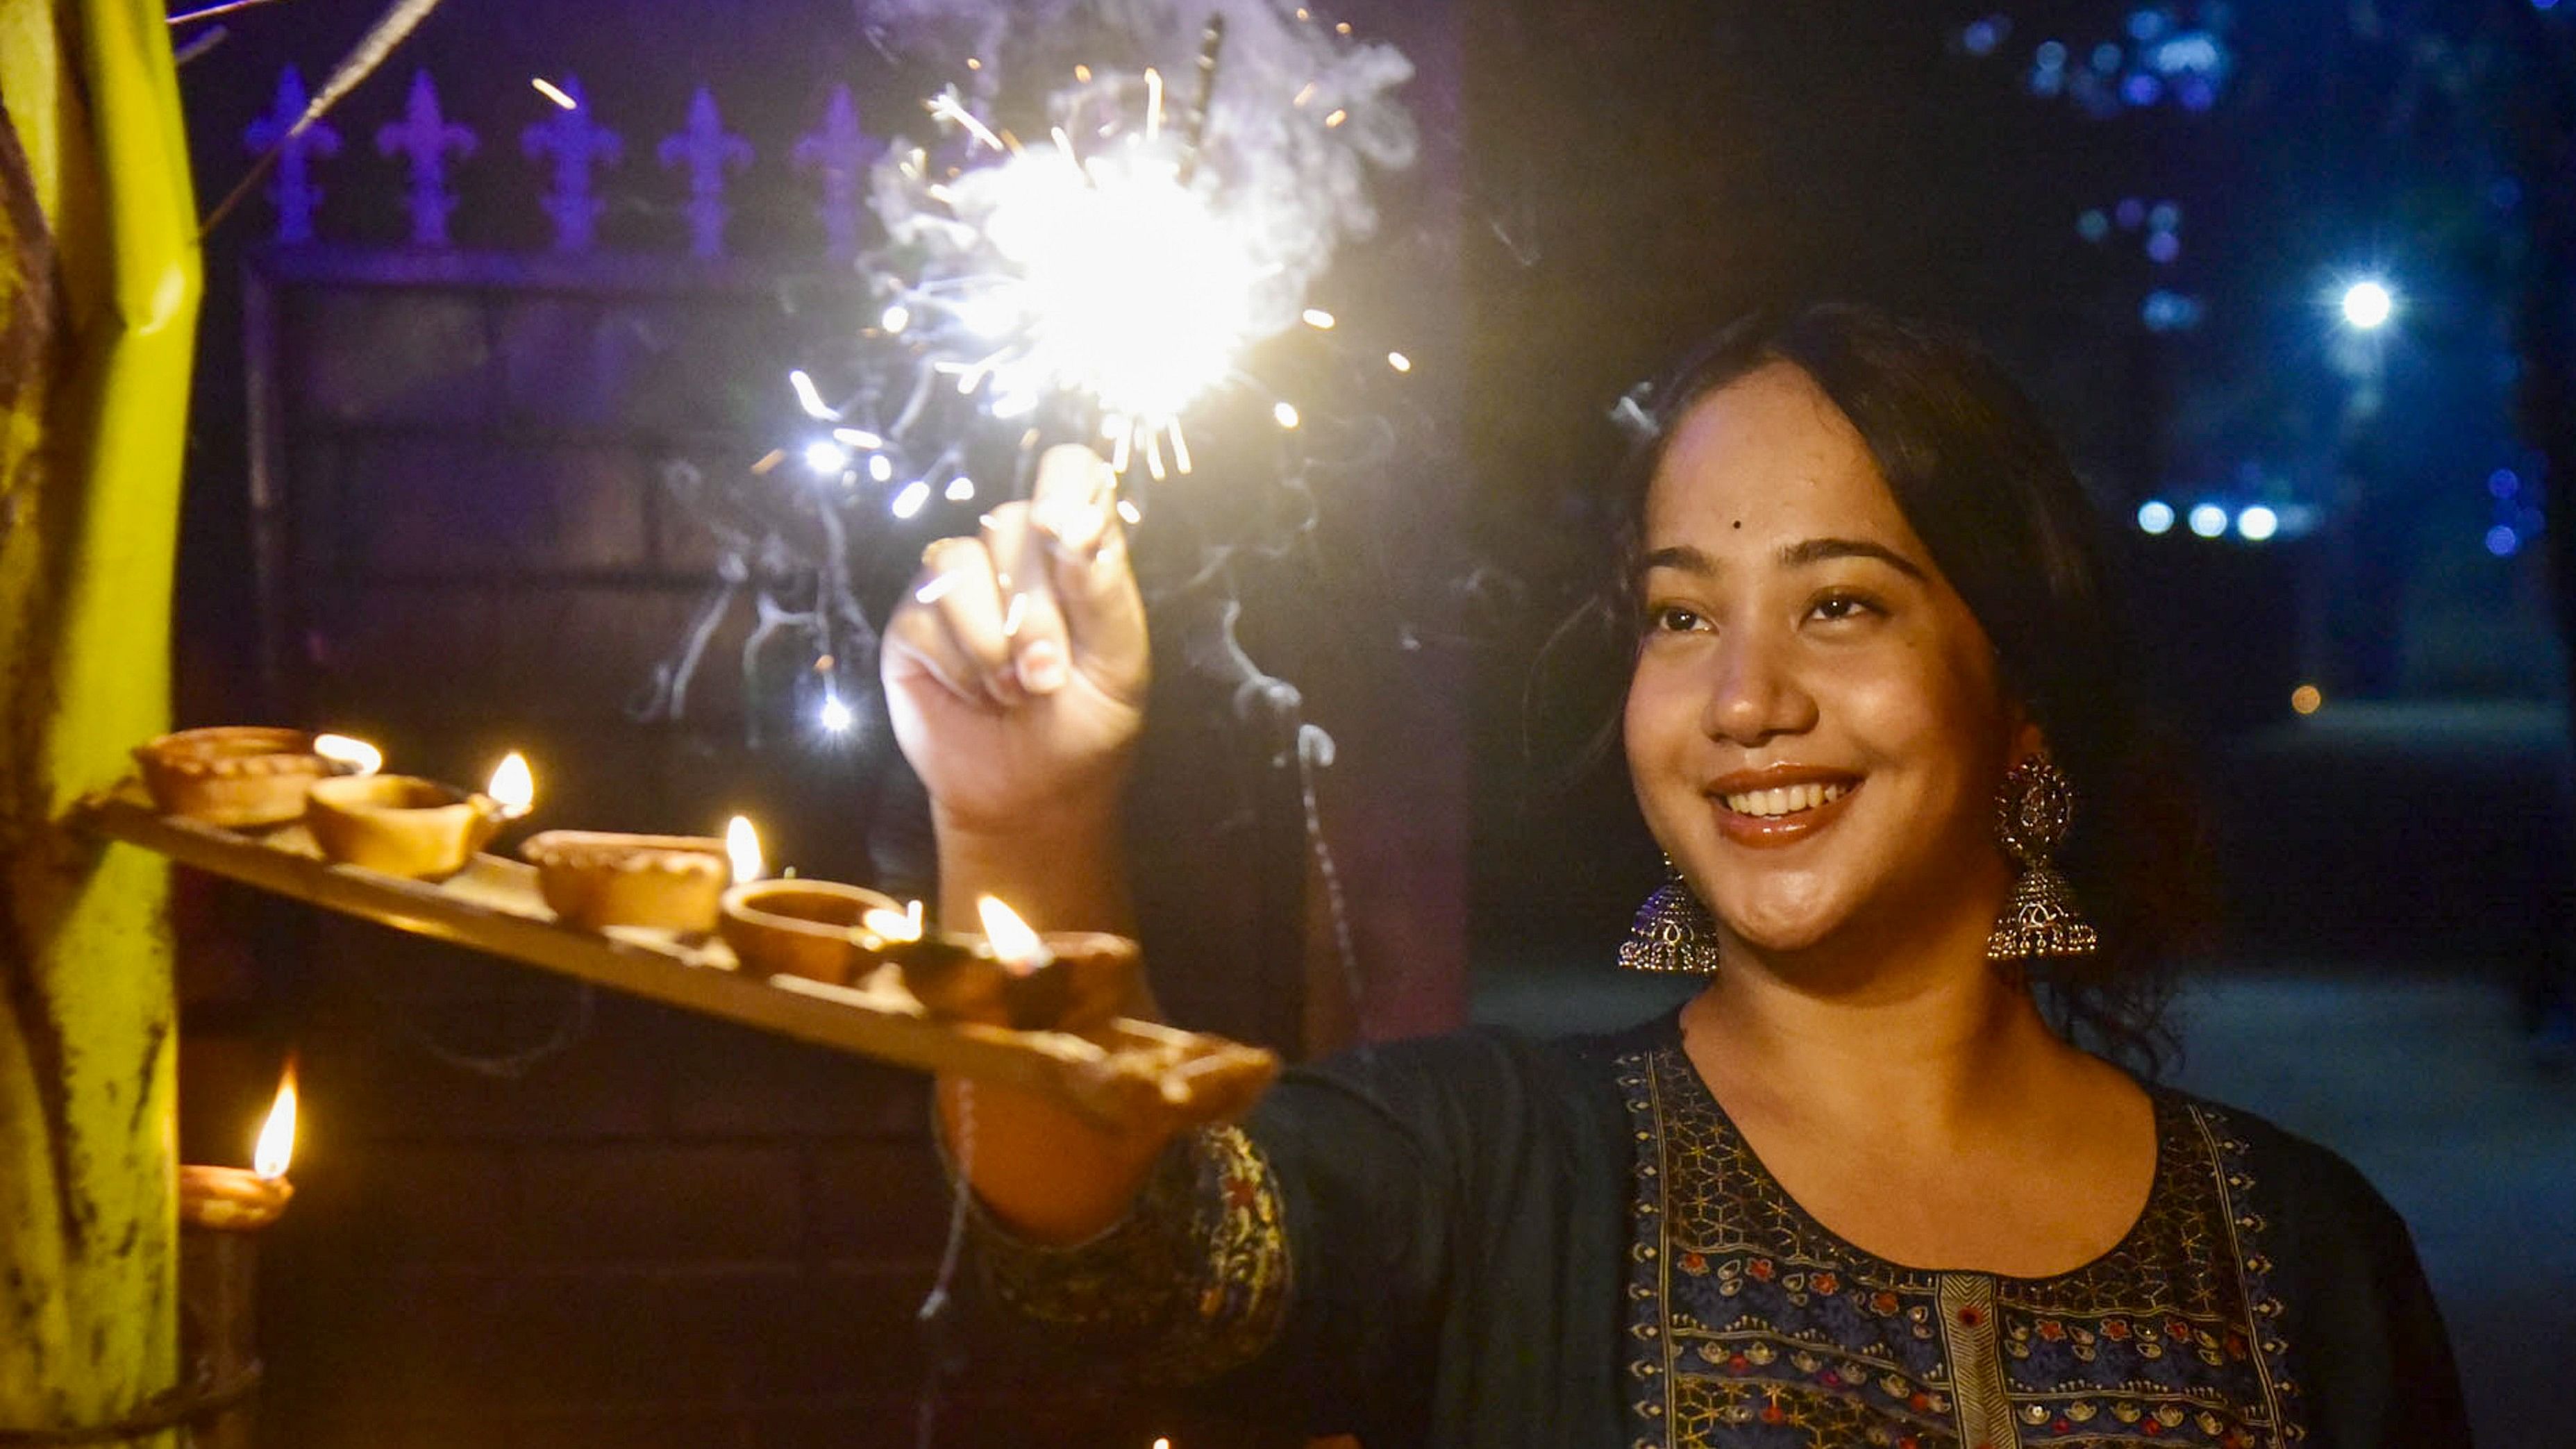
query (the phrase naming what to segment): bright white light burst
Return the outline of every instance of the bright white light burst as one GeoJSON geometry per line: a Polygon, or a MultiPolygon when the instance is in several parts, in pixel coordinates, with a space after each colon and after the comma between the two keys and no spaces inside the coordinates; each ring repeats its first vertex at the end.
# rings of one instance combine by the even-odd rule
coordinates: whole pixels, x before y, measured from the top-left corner
{"type": "Polygon", "coordinates": [[[2387,322],[2393,313],[2394,300],[2388,289],[2379,282],[2365,280],[2349,286],[2342,295],[2341,310],[2347,324],[2359,330],[2374,330],[2387,322]]]}
{"type": "Polygon", "coordinates": [[[1259,275],[1243,240],[1179,176],[1170,155],[1140,148],[1075,160],[1061,148],[1048,146],[970,172],[956,183],[958,214],[975,221],[1015,275],[977,300],[988,316],[1017,314],[1017,344],[991,365],[998,393],[1061,390],[1087,394],[1108,412],[1128,415],[1149,430],[1167,422],[1228,373],[1251,330],[1251,300],[1259,275]]]}

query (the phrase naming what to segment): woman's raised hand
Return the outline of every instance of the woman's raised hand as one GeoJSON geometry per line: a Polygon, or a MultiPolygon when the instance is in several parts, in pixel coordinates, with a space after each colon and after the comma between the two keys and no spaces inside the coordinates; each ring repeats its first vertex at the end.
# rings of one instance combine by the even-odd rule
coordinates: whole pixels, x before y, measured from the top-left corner
{"type": "Polygon", "coordinates": [[[899,744],[928,790],[942,834],[1047,836],[1055,826],[1114,816],[1130,749],[1141,724],[1150,665],[1145,616],[1114,504],[1115,475],[1089,448],[1067,445],[1043,454],[1030,500],[1003,505],[984,517],[978,536],[941,539],[924,551],[923,567],[886,631],[880,672],[899,744]]]}

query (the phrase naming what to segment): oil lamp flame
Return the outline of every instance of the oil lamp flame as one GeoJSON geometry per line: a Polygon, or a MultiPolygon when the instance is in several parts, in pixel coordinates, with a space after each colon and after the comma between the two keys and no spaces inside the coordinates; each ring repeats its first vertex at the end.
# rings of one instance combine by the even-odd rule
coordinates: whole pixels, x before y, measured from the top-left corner
{"type": "Polygon", "coordinates": [[[383,759],[381,751],[368,742],[345,735],[326,733],[315,737],[312,748],[314,753],[339,766],[349,773],[362,776],[374,775],[381,770],[383,759]]]}
{"type": "Polygon", "coordinates": [[[922,934],[919,902],[914,902],[905,913],[874,907],[864,913],[861,923],[863,930],[886,943],[906,943],[919,940],[922,934]]]}
{"type": "Polygon", "coordinates": [[[535,792],[532,771],[524,756],[513,750],[495,771],[486,792],[501,808],[506,817],[515,818],[527,814],[533,806],[535,792]]]}
{"type": "Polygon", "coordinates": [[[735,814],[728,822],[725,838],[734,881],[740,883],[761,879],[764,869],[764,859],[757,831],[747,817],[735,814]]]}
{"type": "Polygon", "coordinates": [[[291,1156],[296,1126],[298,1097],[293,1068],[291,1064],[283,1076],[273,1107],[257,1140],[253,1156],[254,1174],[263,1181],[284,1178],[291,1156]]]}
{"type": "Polygon", "coordinates": [[[1037,934],[1007,904],[992,896],[979,896],[978,907],[986,937],[996,956],[1004,966],[1020,972],[1030,972],[1047,963],[1051,955],[1037,934]]]}

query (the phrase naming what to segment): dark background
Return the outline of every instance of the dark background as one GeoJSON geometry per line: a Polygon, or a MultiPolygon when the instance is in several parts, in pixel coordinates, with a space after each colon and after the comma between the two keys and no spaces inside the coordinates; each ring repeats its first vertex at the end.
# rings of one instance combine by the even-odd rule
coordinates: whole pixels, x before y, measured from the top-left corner
{"type": "MultiPolygon", "coordinates": [[[[1614,399],[1745,307],[1848,295],[1964,323],[1989,341],[2058,419],[2112,530],[2143,653],[2212,806],[2226,931],[2189,977],[2186,1080],[2351,1154],[2413,1221],[2460,1345],[2485,1444],[2552,1443],[2531,1349],[2575,1331],[2576,1115],[2563,992],[2569,862],[2564,660],[2548,561],[2569,531],[2548,504],[2576,472],[2567,450],[2576,20],[2525,0],[2202,5],[1411,1],[1347,15],[1414,56],[1423,163],[1380,188],[1387,221],[1326,283],[1346,330],[1422,363],[1351,398],[1346,426],[1387,446],[1317,483],[1318,522],[1235,568],[1247,644],[1342,745],[1318,802],[1350,909],[1360,1000],[1349,1001],[1294,790],[1218,687],[1175,669],[1139,795],[1150,954],[1184,1018],[1304,1051],[1484,1019],[1562,1028],[1643,1014],[1662,998],[1609,977],[1608,949],[1655,870],[1616,766],[1580,758],[1616,689],[1616,663],[1544,643],[1598,577],[1614,399]],[[2286,524],[2268,543],[2138,529],[2145,501],[2274,507],[2286,524]],[[2200,110],[2144,58],[2195,33],[2226,61],[2200,110]],[[2032,84],[2049,41],[2109,94],[2154,71],[2160,94],[2107,105],[2032,84]],[[2338,322],[2340,288],[2379,275],[2401,310],[2367,341],[2338,322]],[[2178,218],[2171,260],[2148,253],[2159,206],[2178,218]]],[[[455,169],[457,246],[508,270],[548,238],[517,131],[547,113],[526,78],[577,73],[628,159],[601,177],[603,253],[664,261],[685,248],[681,184],[650,156],[702,82],[761,155],[731,194],[745,305],[698,333],[668,289],[603,302],[520,279],[474,293],[289,287],[291,485],[313,512],[293,540],[288,637],[263,636],[246,499],[242,279],[316,270],[264,247],[270,211],[256,199],[211,239],[178,626],[185,723],[264,716],[362,724],[430,773],[476,776],[505,741],[537,756],[554,823],[703,830],[716,810],[751,808],[788,858],[853,878],[918,881],[921,839],[881,735],[827,747],[789,730],[748,746],[749,699],[718,668],[697,718],[649,727],[625,717],[626,688],[671,646],[706,559],[684,516],[657,511],[654,463],[686,444],[736,458],[778,442],[779,376],[832,314],[765,301],[757,278],[825,276],[805,188],[783,158],[841,82],[882,139],[961,59],[880,52],[858,7],[821,0],[453,0],[343,111],[318,231],[349,269],[402,264],[402,171],[372,147],[418,66],[483,144],[455,169]],[[442,567],[477,559],[472,580],[387,590],[375,573],[442,567]],[[621,372],[600,337],[684,336],[621,372]]],[[[266,1241],[272,1443],[906,1443],[932,1358],[910,1320],[935,1264],[945,1212],[912,1080],[196,885],[184,903],[188,1157],[232,1162],[287,1050],[304,1054],[310,1126],[296,1210],[266,1241]]],[[[240,138],[290,60],[316,81],[374,14],[349,0],[296,0],[246,15],[181,79],[206,204],[248,163],[240,138]]],[[[938,1442],[1142,1442],[1177,1419],[1040,1385],[977,1361],[948,1393],[938,1442]]]]}

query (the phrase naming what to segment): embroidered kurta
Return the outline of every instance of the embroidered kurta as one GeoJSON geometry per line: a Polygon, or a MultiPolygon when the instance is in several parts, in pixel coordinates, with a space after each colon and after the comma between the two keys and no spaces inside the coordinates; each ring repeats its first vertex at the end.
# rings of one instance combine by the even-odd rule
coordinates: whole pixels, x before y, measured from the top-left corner
{"type": "Polygon", "coordinates": [[[1849,1245],[1806,1213],[1761,1164],[1685,1058],[1675,1017],[1620,1036],[1547,1043],[1489,1030],[1363,1051],[1288,1074],[1243,1126],[1194,1133],[1174,1146],[1128,1219],[1077,1249],[1032,1248],[986,1226],[978,1235],[983,1278],[994,1299],[1019,1316],[1099,1346],[1148,1383],[1193,1385],[1261,1421],[1360,1436],[1370,1449],[1415,1445],[1951,1449],[2184,1445],[2248,1449],[2402,1449],[2469,1442],[2447,1343],[2403,1223],[2347,1162],[2247,1114],[2154,1088],[2159,1160],[2145,1211],[2117,1247],[2076,1271],[2042,1280],[1897,1265],[1849,1245]]]}

